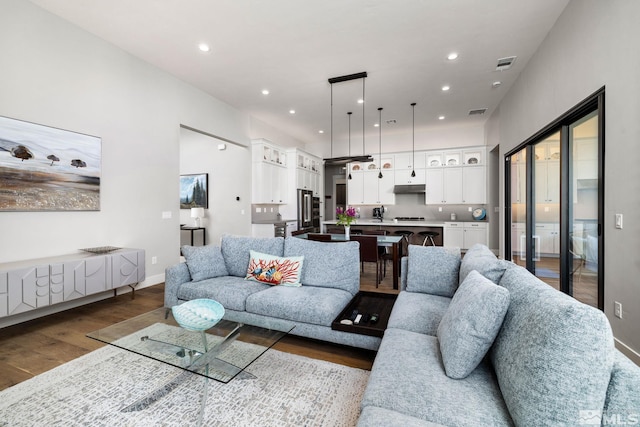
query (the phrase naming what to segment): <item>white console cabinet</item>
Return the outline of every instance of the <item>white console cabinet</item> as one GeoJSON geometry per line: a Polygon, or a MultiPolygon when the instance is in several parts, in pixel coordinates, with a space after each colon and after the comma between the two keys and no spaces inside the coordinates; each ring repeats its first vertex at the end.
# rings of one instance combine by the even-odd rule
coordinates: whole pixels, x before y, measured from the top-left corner
{"type": "Polygon", "coordinates": [[[84,253],[10,263],[0,264],[0,317],[5,317],[111,290],[126,286],[131,286],[145,280],[145,251],[141,249],[120,249],[104,254],[96,254],[84,253]]]}

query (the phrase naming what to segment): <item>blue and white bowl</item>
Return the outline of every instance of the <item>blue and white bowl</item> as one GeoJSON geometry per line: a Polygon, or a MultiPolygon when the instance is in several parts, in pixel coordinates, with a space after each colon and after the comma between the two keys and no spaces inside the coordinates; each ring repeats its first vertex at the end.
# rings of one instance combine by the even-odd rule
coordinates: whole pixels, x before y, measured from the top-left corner
{"type": "Polygon", "coordinates": [[[221,320],[225,312],[224,307],[217,301],[209,299],[195,299],[172,307],[172,312],[175,319],[179,325],[185,329],[195,331],[202,331],[211,328],[221,320]]]}

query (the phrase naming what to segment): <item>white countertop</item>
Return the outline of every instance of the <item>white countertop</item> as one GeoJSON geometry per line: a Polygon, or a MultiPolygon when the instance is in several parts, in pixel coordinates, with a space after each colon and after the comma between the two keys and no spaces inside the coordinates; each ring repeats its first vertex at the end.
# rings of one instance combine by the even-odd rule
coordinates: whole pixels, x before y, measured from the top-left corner
{"type": "MultiPolygon", "coordinates": [[[[396,222],[392,219],[386,219],[381,222],[381,221],[373,219],[361,219],[352,223],[350,227],[357,227],[358,225],[365,226],[386,226],[409,227],[444,227],[445,221],[430,220],[426,221],[400,221],[396,222]]],[[[331,221],[322,221],[322,225],[336,225],[337,221],[333,220],[331,221]]]]}

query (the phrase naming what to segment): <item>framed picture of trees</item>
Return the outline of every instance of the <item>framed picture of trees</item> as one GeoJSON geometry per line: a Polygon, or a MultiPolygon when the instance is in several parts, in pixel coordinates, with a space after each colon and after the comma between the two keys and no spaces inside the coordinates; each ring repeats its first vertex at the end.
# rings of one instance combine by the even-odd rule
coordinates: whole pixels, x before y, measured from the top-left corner
{"type": "Polygon", "coordinates": [[[207,209],[208,207],[208,173],[202,173],[200,174],[189,174],[180,176],[180,209],[188,209],[200,207],[207,209]]]}

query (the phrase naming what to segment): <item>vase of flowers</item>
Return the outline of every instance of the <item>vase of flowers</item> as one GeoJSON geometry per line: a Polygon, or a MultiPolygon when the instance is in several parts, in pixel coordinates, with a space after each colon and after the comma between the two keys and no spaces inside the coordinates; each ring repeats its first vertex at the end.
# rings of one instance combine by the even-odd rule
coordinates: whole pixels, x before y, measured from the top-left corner
{"type": "Polygon", "coordinates": [[[350,206],[346,209],[339,207],[336,209],[337,225],[343,225],[345,233],[345,239],[348,240],[350,239],[350,227],[351,223],[355,221],[356,215],[356,210],[350,206]]]}

